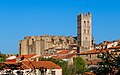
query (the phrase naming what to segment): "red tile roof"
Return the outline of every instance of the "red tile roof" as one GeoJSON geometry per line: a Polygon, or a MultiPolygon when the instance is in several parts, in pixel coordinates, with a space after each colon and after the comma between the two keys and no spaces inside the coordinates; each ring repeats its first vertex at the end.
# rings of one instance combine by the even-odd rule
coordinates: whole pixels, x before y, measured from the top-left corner
{"type": "Polygon", "coordinates": [[[27,54],[27,55],[23,55],[16,57],[18,58],[22,58],[24,56],[24,58],[30,58],[36,55],[37,54],[27,54]]]}
{"type": "MultiPolygon", "coordinates": [[[[7,62],[16,62],[16,59],[21,59],[22,57],[27,58],[31,58],[37,54],[28,54],[26,55],[22,55],[10,60],[7,60],[7,62]]],[[[25,60],[25,59],[24,58],[24,60],[25,60]]]]}
{"type": "Polygon", "coordinates": [[[62,50],[56,54],[68,54],[72,51],[77,51],[75,50],[62,50]]]}
{"type": "MultiPolygon", "coordinates": [[[[43,67],[49,69],[62,69],[60,66],[50,61],[22,61],[22,65],[19,67],[22,69],[31,69],[43,67]]],[[[6,64],[20,64],[17,62],[3,62],[6,64]]]]}
{"type": "Polygon", "coordinates": [[[66,54],[68,55],[59,56],[55,55],[57,56],[52,56],[52,58],[59,59],[68,59],[73,57],[77,55],[75,54],[66,54]]]}
{"type": "Polygon", "coordinates": [[[11,59],[13,60],[7,60],[7,62],[16,62],[16,59],[11,59]]]}
{"type": "Polygon", "coordinates": [[[75,54],[69,54],[64,56],[58,57],[61,59],[66,59],[71,58],[75,56],[75,54]]]}
{"type": "Polygon", "coordinates": [[[18,62],[3,62],[6,64],[18,64],[18,62]]]}
{"type": "Polygon", "coordinates": [[[97,54],[101,52],[103,53],[109,50],[107,49],[103,50],[90,50],[85,52],[81,52],[80,55],[89,54],[97,54]]]}
{"type": "Polygon", "coordinates": [[[30,61],[32,62],[28,61],[24,61],[22,66],[20,67],[28,69],[26,68],[36,68],[43,67],[49,69],[53,69],[51,68],[57,69],[61,69],[61,67],[54,63],[50,61],[37,61],[39,62],[35,61],[30,61]]]}
{"type": "Polygon", "coordinates": [[[72,51],[70,50],[62,50],[56,54],[67,54],[72,51]]]}

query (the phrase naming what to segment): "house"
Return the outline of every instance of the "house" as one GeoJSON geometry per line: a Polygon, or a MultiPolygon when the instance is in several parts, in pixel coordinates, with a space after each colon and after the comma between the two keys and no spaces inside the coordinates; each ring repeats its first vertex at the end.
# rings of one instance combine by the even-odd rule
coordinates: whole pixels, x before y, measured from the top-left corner
{"type": "Polygon", "coordinates": [[[62,75],[62,68],[58,65],[50,61],[36,61],[33,59],[41,57],[39,56],[41,55],[31,54],[27,54],[29,55],[16,56],[12,56],[7,58],[7,62],[1,63],[0,64],[1,66],[0,67],[2,70],[0,73],[1,74],[12,74],[12,73],[16,75],[18,75],[18,73],[21,74],[26,75],[30,74],[28,75],[35,75],[33,74],[38,75],[42,74],[49,75],[62,75]]]}
{"type": "Polygon", "coordinates": [[[7,62],[14,62],[19,61],[22,57],[26,58],[23,60],[29,60],[27,59],[32,60],[34,58],[39,57],[39,55],[33,54],[26,54],[28,55],[16,56],[8,56],[10,57],[6,58],[7,62]]]}
{"type": "Polygon", "coordinates": [[[7,67],[3,69],[0,73],[1,74],[12,74],[19,75],[17,74],[30,75],[35,75],[33,74],[38,75],[42,74],[45,75],[62,75],[62,68],[54,63],[50,61],[23,61],[19,62],[4,62],[4,65],[7,67]]]}
{"type": "Polygon", "coordinates": [[[76,56],[76,50],[60,50],[62,51],[58,51],[55,55],[52,55],[52,58],[59,59],[64,60],[62,61],[67,61],[68,62],[68,66],[69,65],[73,64],[73,61],[76,56]]]}
{"type": "Polygon", "coordinates": [[[120,53],[120,48],[119,41],[115,41],[111,42],[109,41],[105,41],[103,42],[98,45],[97,45],[95,49],[84,52],[79,53],[78,55],[80,55],[85,61],[89,68],[91,66],[96,66],[98,63],[102,61],[100,57],[99,59],[100,54],[106,54],[108,52],[114,56],[118,56],[120,53]]]}

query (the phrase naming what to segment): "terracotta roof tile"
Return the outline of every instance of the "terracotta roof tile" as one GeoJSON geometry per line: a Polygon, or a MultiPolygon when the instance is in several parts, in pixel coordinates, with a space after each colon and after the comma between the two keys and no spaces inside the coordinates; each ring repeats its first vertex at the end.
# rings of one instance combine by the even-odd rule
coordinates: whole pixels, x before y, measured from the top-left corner
{"type": "Polygon", "coordinates": [[[58,54],[68,54],[73,51],[74,52],[76,52],[76,50],[62,50],[57,53],[58,54]]]}
{"type": "Polygon", "coordinates": [[[3,62],[6,64],[17,64],[17,62],[3,62]]]}
{"type": "Polygon", "coordinates": [[[72,51],[70,50],[62,50],[56,54],[67,54],[72,51]]]}
{"type": "Polygon", "coordinates": [[[77,55],[75,54],[69,54],[67,55],[59,56],[55,55],[57,56],[52,56],[52,58],[59,59],[68,59],[73,57],[77,55]]]}
{"type": "MultiPolygon", "coordinates": [[[[22,69],[30,69],[31,67],[31,69],[43,67],[49,69],[62,69],[60,66],[50,61],[22,61],[22,65],[19,67],[22,69]]],[[[3,62],[6,64],[20,64],[17,62],[3,62]]]]}
{"type": "Polygon", "coordinates": [[[27,54],[27,55],[23,55],[16,57],[18,58],[22,58],[24,56],[24,58],[30,58],[36,55],[37,54],[27,54]]]}
{"type": "Polygon", "coordinates": [[[80,55],[89,54],[97,54],[101,52],[103,53],[109,50],[107,49],[103,50],[90,50],[85,52],[81,52],[80,55]]]}
{"type": "Polygon", "coordinates": [[[61,56],[60,59],[66,59],[71,58],[75,56],[75,54],[67,54],[69,55],[61,56]]]}
{"type": "Polygon", "coordinates": [[[43,67],[49,69],[53,69],[51,68],[57,69],[61,69],[61,67],[50,61],[37,61],[39,62],[35,61],[24,61],[22,67],[23,68],[36,68],[43,67]]]}

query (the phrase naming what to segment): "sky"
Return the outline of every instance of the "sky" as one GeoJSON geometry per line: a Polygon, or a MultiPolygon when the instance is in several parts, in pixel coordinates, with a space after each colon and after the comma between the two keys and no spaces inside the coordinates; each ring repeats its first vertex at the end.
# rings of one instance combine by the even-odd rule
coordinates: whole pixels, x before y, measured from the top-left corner
{"type": "Polygon", "coordinates": [[[120,27],[120,0],[0,0],[0,50],[1,52],[6,54],[11,53],[18,53],[19,41],[23,39],[24,39],[25,36],[39,36],[46,35],[44,34],[63,36],[61,35],[67,36],[71,36],[69,35],[76,36],[77,36],[77,15],[84,13],[91,12],[92,14],[92,26],[93,36],[95,40],[96,43],[99,43],[106,40],[112,41],[115,40],[120,39],[120,35],[119,31],[120,27]]]}

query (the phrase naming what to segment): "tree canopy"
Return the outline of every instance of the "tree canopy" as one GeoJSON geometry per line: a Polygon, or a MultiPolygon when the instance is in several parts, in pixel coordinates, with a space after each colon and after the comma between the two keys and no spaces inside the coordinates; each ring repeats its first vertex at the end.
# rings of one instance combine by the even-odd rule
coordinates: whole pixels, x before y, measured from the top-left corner
{"type": "Polygon", "coordinates": [[[111,52],[108,51],[104,53],[99,54],[99,59],[100,57],[102,61],[98,63],[98,65],[97,69],[94,69],[94,73],[98,75],[108,75],[106,74],[113,75],[119,75],[120,73],[120,55],[117,53],[120,52],[120,51],[116,49],[115,51],[111,51],[111,52]]]}
{"type": "Polygon", "coordinates": [[[0,62],[5,62],[6,61],[6,57],[5,54],[0,54],[0,62]]]}
{"type": "Polygon", "coordinates": [[[85,62],[82,57],[76,57],[74,60],[74,65],[73,63],[75,70],[76,74],[80,74],[85,72],[87,70],[85,62]]]}

